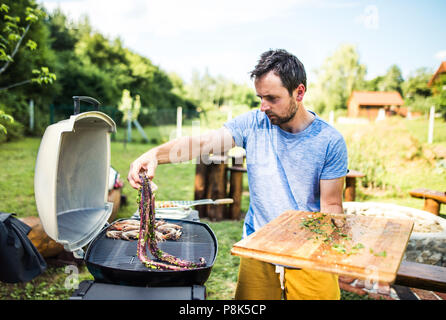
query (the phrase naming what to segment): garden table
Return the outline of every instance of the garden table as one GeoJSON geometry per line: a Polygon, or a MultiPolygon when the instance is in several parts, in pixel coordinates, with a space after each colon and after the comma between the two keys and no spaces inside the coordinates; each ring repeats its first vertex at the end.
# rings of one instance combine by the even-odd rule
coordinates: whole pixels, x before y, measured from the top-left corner
{"type": "Polygon", "coordinates": [[[360,178],[365,176],[366,175],[361,172],[353,170],[349,170],[348,174],[346,176],[346,186],[344,192],[344,201],[355,201],[356,190],[356,178],[360,178]]]}
{"type": "Polygon", "coordinates": [[[231,219],[236,220],[240,219],[241,209],[241,205],[243,186],[243,174],[247,172],[247,169],[243,166],[244,160],[244,154],[239,155],[231,156],[231,165],[227,169],[230,173],[229,199],[230,198],[234,199],[234,203],[230,205],[228,209],[229,211],[227,216],[231,219]]]}
{"type": "MultiPolygon", "coordinates": [[[[197,160],[195,179],[195,187],[194,198],[195,200],[208,199],[221,199],[226,198],[227,183],[226,170],[228,159],[227,155],[201,155],[197,160]]],[[[208,218],[213,221],[220,221],[227,218],[225,208],[224,206],[205,205],[207,206],[201,206],[197,208],[200,218],[208,218]]]]}

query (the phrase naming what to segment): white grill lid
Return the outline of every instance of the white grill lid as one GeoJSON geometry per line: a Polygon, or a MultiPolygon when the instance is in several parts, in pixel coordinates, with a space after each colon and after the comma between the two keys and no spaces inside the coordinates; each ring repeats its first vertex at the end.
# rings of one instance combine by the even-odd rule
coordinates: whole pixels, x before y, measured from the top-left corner
{"type": "Polygon", "coordinates": [[[74,115],[67,119],[52,125],[48,126],[41,141],[36,162],[34,184],[36,205],[43,227],[48,236],[60,243],[69,251],[77,251],[89,243],[100,231],[107,221],[112,212],[113,204],[107,201],[110,164],[110,133],[116,131],[116,126],[113,120],[103,112],[92,111],[74,115]]]}

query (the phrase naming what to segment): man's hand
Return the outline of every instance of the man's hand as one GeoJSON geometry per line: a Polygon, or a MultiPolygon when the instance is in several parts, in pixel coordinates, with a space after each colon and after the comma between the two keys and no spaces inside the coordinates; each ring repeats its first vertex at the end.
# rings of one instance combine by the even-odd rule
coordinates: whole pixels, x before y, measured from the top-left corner
{"type": "MultiPolygon", "coordinates": [[[[154,178],[156,169],[158,164],[158,161],[153,151],[149,150],[131,163],[127,179],[132,187],[138,190],[141,186],[142,181],[140,180],[139,175],[141,173],[145,174],[151,181],[154,178]]],[[[154,192],[157,188],[156,186],[152,181],[152,189],[154,192]]]]}

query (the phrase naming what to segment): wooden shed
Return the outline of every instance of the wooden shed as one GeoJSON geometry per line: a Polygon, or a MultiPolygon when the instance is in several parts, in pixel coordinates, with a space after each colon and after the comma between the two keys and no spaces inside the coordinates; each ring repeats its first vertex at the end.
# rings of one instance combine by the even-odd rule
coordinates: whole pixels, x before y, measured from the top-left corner
{"type": "Polygon", "coordinates": [[[392,92],[365,91],[354,91],[351,95],[347,103],[348,109],[348,117],[364,117],[374,121],[378,116],[380,109],[383,109],[386,116],[397,114],[401,114],[400,107],[404,105],[404,102],[399,92],[392,92]]]}
{"type": "Polygon", "coordinates": [[[440,66],[431,78],[428,83],[428,86],[431,87],[439,76],[441,74],[446,73],[446,61],[443,61],[440,66]]]}

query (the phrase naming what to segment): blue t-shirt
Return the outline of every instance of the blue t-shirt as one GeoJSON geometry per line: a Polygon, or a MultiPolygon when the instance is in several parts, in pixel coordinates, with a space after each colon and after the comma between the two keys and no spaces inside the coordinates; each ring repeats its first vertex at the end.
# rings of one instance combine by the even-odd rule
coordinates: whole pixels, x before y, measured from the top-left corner
{"type": "Polygon", "coordinates": [[[283,130],[278,125],[272,125],[265,113],[257,109],[237,117],[225,123],[224,126],[229,129],[237,146],[243,147],[246,151],[246,156],[248,179],[250,194],[250,206],[245,218],[243,230],[243,237],[249,235],[287,210],[299,210],[316,212],[320,211],[320,180],[340,178],[346,175],[348,162],[346,145],[342,135],[334,128],[315,114],[315,120],[304,130],[297,133],[290,133],[283,130]]]}

